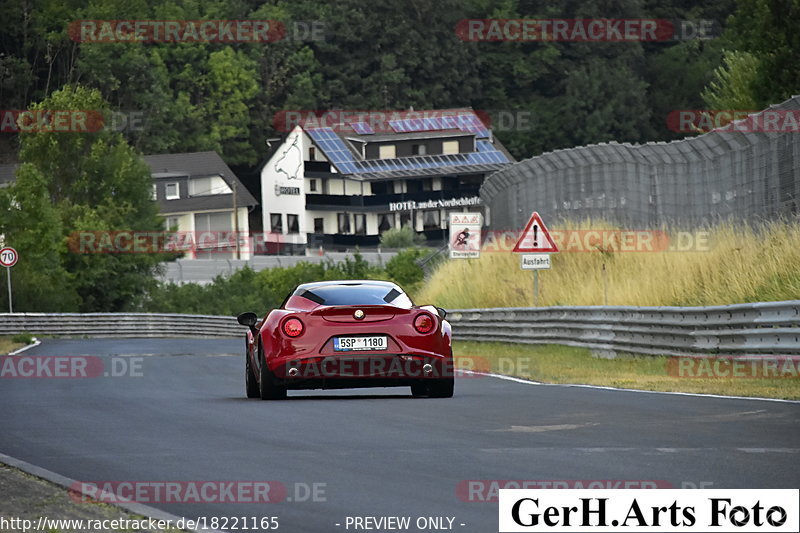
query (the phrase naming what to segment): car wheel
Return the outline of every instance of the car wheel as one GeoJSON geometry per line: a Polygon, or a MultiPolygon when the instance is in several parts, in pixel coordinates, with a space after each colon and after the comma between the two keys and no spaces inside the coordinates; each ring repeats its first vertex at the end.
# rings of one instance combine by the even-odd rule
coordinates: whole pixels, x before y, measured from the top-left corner
{"type": "Polygon", "coordinates": [[[450,358],[444,366],[448,371],[442,372],[447,376],[438,379],[430,380],[428,384],[428,390],[430,398],[449,398],[453,396],[454,392],[454,371],[452,347],[450,353],[450,358]]]}
{"type": "Polygon", "coordinates": [[[247,398],[259,398],[260,394],[258,382],[257,382],[251,365],[250,356],[247,351],[245,354],[246,363],[245,361],[245,376],[246,392],[247,398]]]}
{"type": "Polygon", "coordinates": [[[454,390],[454,377],[450,377],[433,380],[432,379],[428,386],[430,398],[449,398],[453,396],[454,390]]]}
{"type": "Polygon", "coordinates": [[[420,383],[415,383],[410,386],[412,395],[414,397],[422,397],[428,395],[428,388],[427,383],[423,382],[418,382],[420,383]]]}
{"type": "Polygon", "coordinates": [[[263,351],[259,346],[260,361],[261,365],[260,372],[260,381],[259,386],[260,398],[263,400],[278,400],[285,399],[287,395],[287,391],[285,387],[282,387],[276,384],[274,375],[272,373],[269,369],[264,356],[263,351]]]}

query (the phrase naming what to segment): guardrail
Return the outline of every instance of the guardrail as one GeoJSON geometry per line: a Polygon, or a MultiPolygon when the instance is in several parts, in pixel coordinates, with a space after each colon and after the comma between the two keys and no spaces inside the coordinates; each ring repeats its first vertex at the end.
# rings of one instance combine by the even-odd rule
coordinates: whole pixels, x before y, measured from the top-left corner
{"type": "Polygon", "coordinates": [[[454,339],[540,344],[560,344],[585,347],[598,351],[680,356],[713,354],[739,356],[754,356],[771,354],[800,355],[800,300],[705,307],[637,307],[615,306],[472,309],[449,311],[448,319],[453,325],[454,339]]]}
{"type": "MultiPolygon", "coordinates": [[[[448,316],[456,339],[538,344],[560,344],[585,347],[602,352],[624,352],[659,355],[704,355],[711,354],[753,356],[773,354],[800,355],[800,300],[706,307],[633,307],[611,306],[520,308],[462,309],[450,310],[448,316]]],[[[127,314],[92,313],[76,314],[15,313],[0,315],[0,336],[25,332],[33,335],[130,338],[141,337],[240,337],[246,330],[232,317],[201,315],[131,313],[127,314]]]]}
{"type": "Polygon", "coordinates": [[[238,324],[235,317],[203,315],[134,313],[121,314],[111,313],[63,313],[59,314],[39,313],[15,313],[13,314],[0,314],[0,335],[7,335],[19,333],[29,333],[35,335],[82,337],[106,337],[129,338],[158,337],[239,337],[245,333],[246,328],[238,324]]]}

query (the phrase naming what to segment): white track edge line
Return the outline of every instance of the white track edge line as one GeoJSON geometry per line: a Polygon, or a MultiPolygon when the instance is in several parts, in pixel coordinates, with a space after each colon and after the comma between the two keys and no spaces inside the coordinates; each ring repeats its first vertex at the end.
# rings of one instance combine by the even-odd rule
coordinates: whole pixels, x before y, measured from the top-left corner
{"type": "Polygon", "coordinates": [[[773,398],[738,396],[668,391],[656,391],[605,386],[582,384],[570,384],[544,383],[526,379],[500,374],[482,372],[467,370],[461,370],[461,372],[500,379],[523,384],[556,387],[568,387],[627,392],[684,396],[708,398],[765,401],[772,402],[796,404],[800,404],[800,400],[793,400],[773,398]]]}
{"type": "Polygon", "coordinates": [[[11,356],[19,354],[31,348],[33,348],[40,345],[42,341],[34,337],[33,338],[34,342],[7,354],[7,355],[11,356]]]}

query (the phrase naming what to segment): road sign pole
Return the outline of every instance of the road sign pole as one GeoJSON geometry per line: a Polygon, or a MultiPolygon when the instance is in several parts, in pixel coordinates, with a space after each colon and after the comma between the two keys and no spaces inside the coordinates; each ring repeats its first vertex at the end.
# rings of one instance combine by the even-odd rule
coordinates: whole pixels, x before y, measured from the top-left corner
{"type": "Polygon", "coordinates": [[[538,307],[539,295],[539,272],[538,270],[534,270],[534,307],[538,307]]]}
{"type": "Polygon", "coordinates": [[[12,297],[11,278],[11,268],[7,266],[7,280],[8,292],[9,310],[9,314],[13,313],[12,297]]]}

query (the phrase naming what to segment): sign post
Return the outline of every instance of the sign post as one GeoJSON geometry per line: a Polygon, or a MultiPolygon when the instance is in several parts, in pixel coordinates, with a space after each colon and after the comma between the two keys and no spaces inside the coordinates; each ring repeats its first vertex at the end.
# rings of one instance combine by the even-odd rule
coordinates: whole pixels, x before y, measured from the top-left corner
{"type": "Polygon", "coordinates": [[[18,262],[18,253],[14,248],[8,247],[0,249],[0,266],[5,266],[7,273],[8,301],[9,301],[9,313],[13,313],[12,295],[11,276],[11,268],[18,262]]]}
{"type": "Polygon", "coordinates": [[[449,217],[449,240],[450,258],[470,259],[480,257],[482,217],[481,213],[451,213],[449,217]]]}
{"type": "Polygon", "coordinates": [[[534,211],[512,252],[522,253],[520,265],[523,270],[534,270],[534,306],[538,307],[539,297],[539,270],[549,269],[551,265],[550,254],[558,252],[558,248],[538,213],[534,211]]]}

